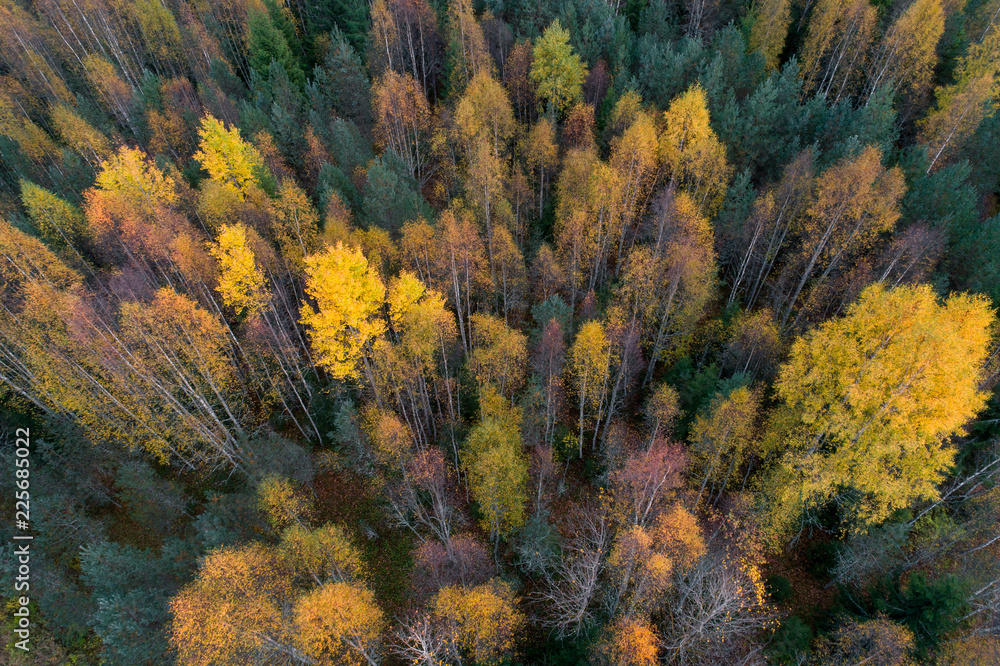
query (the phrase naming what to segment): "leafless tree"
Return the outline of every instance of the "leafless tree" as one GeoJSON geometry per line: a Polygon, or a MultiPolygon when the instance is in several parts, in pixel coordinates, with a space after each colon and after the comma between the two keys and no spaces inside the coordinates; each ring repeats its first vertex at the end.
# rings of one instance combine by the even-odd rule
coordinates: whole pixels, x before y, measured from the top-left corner
{"type": "Polygon", "coordinates": [[[742,557],[737,548],[716,542],[700,560],[675,582],[675,600],[667,604],[662,643],[668,662],[678,664],[751,664],[759,659],[761,646],[752,639],[766,624],[771,615],[766,603],[759,575],[748,558],[742,557]]]}
{"type": "Polygon", "coordinates": [[[611,527],[606,508],[585,505],[578,508],[570,522],[567,531],[572,535],[563,549],[562,556],[552,571],[546,574],[542,589],[537,598],[543,607],[542,623],[555,629],[558,637],[578,636],[593,620],[602,572],[611,537],[611,527]]]}

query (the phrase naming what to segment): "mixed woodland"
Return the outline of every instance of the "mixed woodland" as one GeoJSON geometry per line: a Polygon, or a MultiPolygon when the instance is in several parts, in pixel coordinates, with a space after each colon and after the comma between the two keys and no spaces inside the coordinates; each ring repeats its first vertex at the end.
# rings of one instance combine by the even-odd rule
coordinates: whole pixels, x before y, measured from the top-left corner
{"type": "Polygon", "coordinates": [[[1,593],[4,664],[151,665],[500,665],[983,665],[1000,663],[1000,333],[995,310],[1000,288],[1000,0],[0,0],[0,471],[6,518],[0,521],[0,572],[14,579],[15,429],[31,429],[32,651],[14,648],[12,582],[1,593]]]}

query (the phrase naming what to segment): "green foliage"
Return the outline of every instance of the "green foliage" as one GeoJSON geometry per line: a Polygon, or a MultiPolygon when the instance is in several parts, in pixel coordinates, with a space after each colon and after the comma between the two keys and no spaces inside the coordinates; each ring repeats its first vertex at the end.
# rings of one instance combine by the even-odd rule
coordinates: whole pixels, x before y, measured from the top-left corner
{"type": "Polygon", "coordinates": [[[767,73],[764,59],[762,55],[749,49],[741,32],[735,25],[731,24],[716,30],[706,52],[712,56],[702,64],[699,80],[708,97],[712,114],[717,113],[728,101],[742,99],[755,90],[767,73]]]}
{"type": "Polygon", "coordinates": [[[857,107],[846,100],[829,110],[829,116],[825,121],[826,126],[825,131],[819,138],[821,160],[819,165],[826,166],[852,154],[866,146],[877,146],[883,154],[891,154],[899,137],[899,131],[892,92],[888,86],[881,86],[871,96],[866,104],[857,107]]]}
{"type": "Polygon", "coordinates": [[[313,462],[309,452],[302,446],[274,432],[264,432],[252,435],[246,445],[246,450],[252,475],[256,478],[263,478],[270,474],[276,474],[293,480],[301,484],[308,484],[313,480],[314,472],[313,462]]]}
{"type": "Polygon", "coordinates": [[[116,476],[117,499],[124,504],[130,518],[141,525],[148,525],[161,534],[166,534],[185,511],[188,499],[175,482],[160,477],[148,464],[136,461],[124,464],[117,469],[116,476]]]}
{"type": "Polygon", "coordinates": [[[251,12],[248,23],[248,34],[247,57],[251,68],[262,77],[267,78],[272,61],[277,62],[284,70],[293,83],[301,89],[305,83],[305,77],[298,59],[289,43],[287,33],[282,29],[286,27],[284,21],[276,26],[273,14],[281,12],[271,0],[274,11],[269,6],[267,13],[251,12]]]}
{"type": "Polygon", "coordinates": [[[963,615],[967,607],[968,584],[957,575],[947,574],[929,581],[924,574],[916,573],[904,582],[897,578],[885,581],[872,590],[874,609],[908,625],[917,638],[921,653],[936,647],[943,637],[955,629],[957,620],[963,615]]]}
{"type": "Polygon", "coordinates": [[[681,402],[681,406],[683,415],[678,421],[675,431],[676,438],[686,438],[688,430],[695,416],[712,397],[716,392],[720,378],[720,370],[715,363],[699,368],[695,368],[693,359],[689,356],[684,356],[677,361],[666,374],[664,378],[666,382],[673,386],[677,387],[681,402]]]}
{"type": "Polygon", "coordinates": [[[808,655],[813,636],[813,629],[798,616],[792,615],[783,621],[775,633],[769,647],[770,656],[775,663],[789,666],[803,663],[802,659],[808,655]]]}
{"type": "Polygon", "coordinates": [[[533,52],[533,61],[531,71],[531,79],[536,83],[539,97],[547,102],[550,115],[561,112],[582,97],[582,85],[587,71],[578,54],[575,53],[569,42],[570,33],[556,20],[536,42],[533,52]]]}
{"type": "Polygon", "coordinates": [[[428,206],[417,190],[416,183],[403,162],[393,152],[387,152],[372,161],[367,170],[366,179],[362,195],[362,218],[367,226],[379,228],[397,235],[406,221],[414,221],[422,216],[429,217],[428,206]]]}
{"type": "Polygon", "coordinates": [[[216,548],[234,545],[264,532],[265,522],[257,509],[255,497],[249,493],[223,493],[211,492],[207,496],[203,511],[193,521],[196,537],[202,549],[206,552],[216,548]]]}
{"type": "Polygon", "coordinates": [[[926,152],[916,149],[915,154],[907,155],[907,166],[915,172],[909,189],[902,203],[903,213],[909,221],[930,223],[946,233],[949,249],[945,262],[945,267],[954,287],[987,294],[995,301],[1000,297],[1000,263],[997,252],[1000,247],[1000,220],[995,216],[982,220],[979,209],[979,190],[969,183],[973,168],[966,160],[952,164],[926,174],[926,152]]]}
{"type": "Polygon", "coordinates": [[[791,582],[783,576],[777,575],[770,575],[765,582],[768,593],[775,602],[780,603],[787,601],[794,595],[794,591],[791,582]]]}
{"type": "Polygon", "coordinates": [[[754,89],[744,100],[729,100],[718,114],[713,114],[713,126],[730,151],[729,155],[736,168],[748,167],[766,181],[779,178],[782,167],[789,162],[804,148],[812,144],[825,123],[829,111],[819,97],[801,99],[801,83],[797,61],[793,57],[779,72],[774,72],[754,89]]]}
{"type": "Polygon", "coordinates": [[[309,5],[306,20],[310,33],[318,41],[328,33],[339,29],[356,53],[364,53],[368,38],[369,14],[369,3],[346,0],[321,0],[309,5]]]}
{"type": "Polygon", "coordinates": [[[687,38],[675,43],[663,42],[650,35],[641,37],[637,46],[636,78],[640,82],[642,98],[664,110],[674,98],[688,88],[696,79],[698,66],[705,55],[704,47],[699,40],[687,38]]]}
{"type": "Polygon", "coordinates": [[[169,619],[167,602],[189,575],[196,562],[190,543],[174,541],[164,545],[160,552],[107,542],[92,543],[82,549],[80,559],[82,580],[93,592],[98,607],[93,619],[95,632],[101,638],[103,659],[109,664],[142,666],[156,664],[169,650],[162,627],[169,619]]]}
{"type": "Polygon", "coordinates": [[[557,562],[561,554],[558,534],[544,514],[537,514],[530,517],[515,537],[514,549],[518,557],[520,567],[529,574],[536,575],[542,574],[557,562]]]}
{"type": "Polygon", "coordinates": [[[157,664],[165,656],[172,654],[161,627],[170,619],[167,610],[167,597],[162,591],[146,589],[135,589],[123,594],[114,594],[98,599],[98,607],[93,617],[94,631],[100,637],[102,662],[111,666],[140,666],[157,664]]]}
{"type": "Polygon", "coordinates": [[[321,117],[327,116],[332,108],[338,115],[351,121],[359,127],[370,130],[372,124],[371,95],[369,82],[357,53],[343,33],[335,27],[330,33],[330,43],[323,61],[314,68],[312,80],[306,85],[306,93],[313,111],[321,117]]]}
{"type": "Polygon", "coordinates": [[[555,319],[560,325],[565,337],[569,337],[572,327],[572,309],[561,296],[554,294],[544,301],[532,306],[531,312],[536,324],[533,334],[533,338],[537,339],[544,330],[550,320],[555,319]]]}
{"type": "Polygon", "coordinates": [[[637,14],[639,2],[633,1],[624,13],[601,0],[573,0],[562,5],[559,19],[561,23],[569,32],[571,45],[589,67],[594,67],[599,60],[604,60],[612,74],[624,73],[628,70],[634,47],[634,37],[626,13],[630,10],[637,14]]]}

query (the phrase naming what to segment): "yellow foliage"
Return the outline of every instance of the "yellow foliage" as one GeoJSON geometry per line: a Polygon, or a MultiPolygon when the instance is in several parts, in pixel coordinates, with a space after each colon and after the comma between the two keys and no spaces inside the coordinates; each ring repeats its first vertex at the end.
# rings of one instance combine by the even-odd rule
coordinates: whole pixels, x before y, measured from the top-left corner
{"type": "Polygon", "coordinates": [[[249,190],[266,171],[261,154],[249,143],[242,138],[236,128],[227,129],[223,122],[208,114],[202,120],[198,132],[200,142],[198,151],[193,156],[208,172],[211,178],[223,187],[235,192],[242,199],[246,197],[249,190]]]}
{"type": "Polygon", "coordinates": [[[62,141],[82,156],[90,163],[96,167],[111,154],[112,150],[110,143],[104,135],[93,127],[67,104],[60,104],[52,107],[50,111],[50,118],[62,141]]]}
{"type": "Polygon", "coordinates": [[[485,665],[498,664],[515,647],[515,640],[525,621],[525,617],[516,607],[513,591],[507,583],[497,580],[469,589],[452,586],[441,589],[434,600],[434,613],[448,622],[453,639],[472,661],[485,665]]]}
{"type": "Polygon", "coordinates": [[[173,620],[170,626],[170,641],[177,653],[178,663],[187,666],[214,666],[221,663],[253,663],[268,653],[272,643],[287,644],[291,642],[290,628],[284,617],[284,611],[292,597],[291,582],[275,554],[260,543],[244,547],[220,549],[207,556],[202,565],[197,578],[171,600],[170,607],[173,620]]]}
{"type": "Polygon", "coordinates": [[[270,297],[264,285],[265,281],[263,272],[256,266],[254,254],[248,243],[246,228],[241,224],[223,225],[216,242],[210,246],[210,253],[218,260],[220,269],[219,282],[217,289],[228,307],[232,308],[238,317],[249,317],[258,313],[266,304],[270,297]]]}
{"type": "Polygon", "coordinates": [[[930,86],[937,57],[937,47],[945,29],[945,11],[940,0],[915,0],[888,29],[880,44],[875,50],[867,90],[869,96],[878,85],[888,84],[900,97],[906,114],[912,113],[916,105],[922,104],[930,86]]]}
{"type": "Polygon", "coordinates": [[[280,530],[293,523],[301,525],[312,512],[312,504],[308,497],[288,479],[275,474],[270,474],[261,481],[257,489],[257,504],[276,530],[280,530]]]}
{"type": "Polygon", "coordinates": [[[533,50],[533,60],[529,76],[536,84],[539,98],[548,101],[553,112],[560,112],[582,97],[582,85],[587,74],[587,70],[581,59],[573,50],[569,42],[569,31],[563,27],[557,18],[545,31],[543,35],[536,40],[533,50]]]}
{"type": "Polygon", "coordinates": [[[779,58],[784,48],[789,26],[791,21],[791,0],[758,0],[754,5],[756,16],[748,41],[748,47],[752,50],[761,52],[769,69],[776,69],[779,63],[779,58]]]}
{"type": "Polygon", "coordinates": [[[379,463],[388,467],[393,470],[402,470],[413,455],[413,441],[412,434],[408,428],[393,412],[370,406],[364,411],[364,429],[373,448],[375,456],[379,463]]]}
{"type": "Polygon", "coordinates": [[[409,315],[426,293],[426,287],[417,277],[408,271],[404,271],[390,283],[387,299],[389,307],[390,320],[394,328],[399,329],[404,319],[408,319],[409,315]]]}
{"type": "Polygon", "coordinates": [[[352,541],[346,530],[338,524],[329,523],[312,531],[297,523],[287,528],[282,535],[279,551],[290,569],[303,579],[321,585],[330,582],[348,582],[364,580],[367,576],[367,569],[360,550],[352,541]]]}
{"type": "Polygon", "coordinates": [[[676,569],[685,570],[699,560],[707,552],[703,534],[697,518],[693,513],[676,503],[662,513],[650,529],[659,548],[669,555],[676,569]]]}
{"type": "Polygon", "coordinates": [[[515,128],[513,111],[505,89],[486,71],[481,71],[473,77],[458,103],[455,114],[455,122],[462,137],[470,144],[480,140],[485,140],[492,144],[497,155],[501,154],[501,147],[509,139],[515,128]]]}
{"type": "Polygon", "coordinates": [[[350,249],[339,243],[305,259],[307,273],[306,292],[316,303],[316,310],[311,304],[304,304],[302,310],[302,323],[309,327],[312,342],[318,363],[327,369],[336,378],[357,378],[357,365],[370,341],[384,332],[385,324],[377,315],[384,302],[385,288],[380,278],[369,266],[365,256],[357,249],[350,249]]]}
{"type": "Polygon", "coordinates": [[[492,385],[504,396],[512,396],[522,385],[524,380],[527,360],[527,345],[526,336],[507,325],[498,317],[478,313],[472,315],[471,321],[473,344],[473,349],[470,360],[470,366],[480,387],[492,385]]]}
{"type": "Polygon", "coordinates": [[[291,180],[287,179],[280,186],[278,199],[273,203],[274,215],[273,233],[283,256],[288,264],[297,272],[303,270],[305,257],[319,248],[319,216],[306,193],[291,180]]]}
{"type": "Polygon", "coordinates": [[[339,665],[358,666],[368,663],[377,663],[366,657],[375,655],[380,636],[385,627],[385,621],[372,592],[363,586],[342,582],[336,582],[319,587],[297,601],[294,611],[294,622],[297,634],[297,642],[306,654],[315,660],[316,664],[327,666],[339,665]]]}
{"type": "Polygon", "coordinates": [[[0,90],[0,134],[6,136],[16,143],[24,155],[37,164],[45,164],[49,161],[57,158],[59,154],[59,149],[42,128],[37,125],[21,111],[21,106],[15,99],[16,91],[9,90],[8,81],[2,81],[3,86],[0,90]]]}
{"type": "Polygon", "coordinates": [[[600,664],[608,666],[653,666],[658,663],[658,648],[659,638],[649,622],[627,618],[622,618],[610,625],[606,630],[604,639],[598,645],[600,664]]]}
{"type": "Polygon", "coordinates": [[[29,216],[45,240],[58,247],[73,247],[86,233],[86,225],[81,211],[75,206],[44,188],[22,179],[21,183],[21,199],[29,216]]]}
{"type": "Polygon", "coordinates": [[[578,452],[582,459],[585,422],[585,416],[590,416],[595,427],[600,424],[604,411],[611,365],[611,346],[606,334],[604,325],[598,321],[588,321],[582,325],[569,351],[568,371],[575,383],[578,399],[578,452]]]}
{"type": "Polygon", "coordinates": [[[157,58],[164,62],[171,62],[183,52],[180,30],[170,10],[162,3],[157,0],[135,0],[131,9],[135,19],[141,27],[141,32],[148,47],[157,58]]]}
{"type": "Polygon", "coordinates": [[[844,318],[829,321],[796,341],[775,385],[778,393],[813,438],[786,458],[787,478],[799,478],[799,491],[807,503],[821,502],[841,487],[853,487],[866,495],[855,526],[860,529],[917,500],[937,497],[936,485],[952,462],[954,452],[942,445],[944,439],[959,432],[984,407],[986,396],[979,384],[995,317],[984,297],[963,294],[953,295],[941,304],[929,285],[887,289],[877,284],[866,289],[844,318]]]}
{"type": "Polygon", "coordinates": [[[482,389],[481,421],[471,429],[463,448],[463,466],[468,475],[470,490],[480,504],[484,519],[484,527],[494,539],[511,533],[523,524],[528,476],[528,466],[523,452],[520,432],[522,411],[512,407],[491,385],[482,389]]]}
{"type": "Polygon", "coordinates": [[[102,102],[106,111],[113,115],[122,125],[129,125],[131,121],[130,108],[132,97],[132,89],[119,75],[114,65],[99,54],[92,53],[81,59],[87,81],[97,94],[98,99],[102,102]]]}
{"type": "Polygon", "coordinates": [[[660,155],[672,180],[685,188],[702,211],[710,216],[716,212],[721,204],[732,170],[727,161],[725,149],[710,126],[707,99],[704,91],[698,83],[673,100],[664,115],[665,127],[660,137],[660,155]]]}
{"type": "Polygon", "coordinates": [[[23,233],[4,219],[0,219],[0,301],[10,295],[17,293],[27,284],[33,282],[42,282],[60,289],[68,289],[83,282],[81,276],[62,262],[57,256],[38,239],[23,233]]]}
{"type": "Polygon", "coordinates": [[[343,579],[362,570],[360,558],[341,528],[329,525],[310,533],[301,527],[289,528],[277,549],[261,544],[215,550],[204,559],[196,579],[171,600],[170,642],[178,654],[178,663],[187,666],[212,666],[220,664],[272,663],[276,654],[301,654],[317,664],[354,664],[377,663],[377,651],[386,623],[371,591],[362,584],[343,579]]]}
{"type": "Polygon", "coordinates": [[[145,210],[150,211],[160,206],[175,206],[178,201],[177,183],[173,176],[161,170],[139,150],[122,146],[113,156],[101,163],[101,170],[97,176],[95,184],[98,189],[108,193],[116,194],[135,205],[140,203],[145,210]]]}

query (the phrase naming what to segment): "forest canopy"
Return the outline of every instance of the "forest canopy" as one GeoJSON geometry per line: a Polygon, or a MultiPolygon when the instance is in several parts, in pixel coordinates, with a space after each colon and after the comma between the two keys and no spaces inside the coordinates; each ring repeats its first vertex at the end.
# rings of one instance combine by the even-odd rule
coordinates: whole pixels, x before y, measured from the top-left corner
{"type": "Polygon", "coordinates": [[[1000,664],[1000,329],[995,312],[1000,295],[1000,0],[0,0],[0,454],[8,520],[0,521],[0,569],[14,581],[16,530],[31,531],[31,590],[4,587],[4,664],[299,664],[880,665],[1000,664]],[[31,610],[30,651],[17,643],[18,607],[31,610]],[[12,521],[30,477],[30,529],[12,521]]]}

